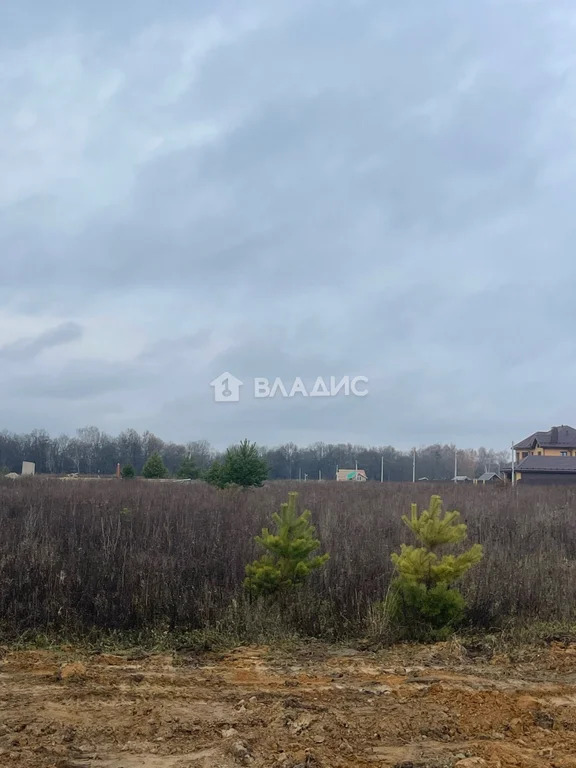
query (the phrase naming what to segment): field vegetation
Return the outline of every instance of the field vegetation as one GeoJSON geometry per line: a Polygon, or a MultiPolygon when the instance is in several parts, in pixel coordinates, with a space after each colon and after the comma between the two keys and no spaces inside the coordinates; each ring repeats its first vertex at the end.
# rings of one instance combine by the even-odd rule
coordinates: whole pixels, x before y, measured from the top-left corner
{"type": "Polygon", "coordinates": [[[38,477],[0,481],[0,620],[5,637],[80,636],[96,632],[143,633],[193,633],[253,642],[290,635],[311,636],[330,641],[364,637],[379,642],[396,638],[388,617],[376,608],[386,600],[396,575],[391,555],[411,540],[402,516],[410,512],[412,502],[426,510],[432,493],[441,493],[446,509],[457,509],[467,527],[467,543],[453,547],[455,554],[477,543],[484,554],[457,584],[466,602],[463,630],[490,632],[537,622],[571,622],[576,608],[576,489],[373,483],[359,485],[330,482],[277,482],[256,489],[216,488],[203,483],[179,484],[140,480],[65,481],[38,477]],[[321,553],[329,555],[282,604],[259,597],[245,587],[246,567],[264,554],[255,537],[266,527],[292,491],[298,491],[300,508],[309,510],[321,553]]]}

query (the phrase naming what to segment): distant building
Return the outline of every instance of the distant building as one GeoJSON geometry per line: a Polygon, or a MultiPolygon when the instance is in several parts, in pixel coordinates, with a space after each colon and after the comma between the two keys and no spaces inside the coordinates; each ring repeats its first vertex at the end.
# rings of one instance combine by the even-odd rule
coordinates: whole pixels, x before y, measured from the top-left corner
{"type": "Polygon", "coordinates": [[[452,482],[459,483],[463,483],[472,482],[472,480],[469,476],[458,475],[452,478],[452,482]]]}
{"type": "Polygon", "coordinates": [[[367,481],[367,476],[365,470],[359,469],[360,470],[352,469],[338,469],[336,477],[337,481],[361,481],[359,482],[367,481]]]}
{"type": "Polygon", "coordinates": [[[515,459],[517,463],[530,456],[556,456],[569,457],[576,456],[576,429],[565,425],[553,427],[548,432],[535,432],[527,438],[514,445],[515,459]]]}
{"type": "Polygon", "coordinates": [[[476,482],[481,484],[502,482],[503,480],[502,476],[495,472],[485,472],[478,478],[476,482]]]}
{"type": "MultiPolygon", "coordinates": [[[[524,484],[576,484],[576,456],[554,456],[532,455],[523,459],[514,469],[515,481],[524,484]]],[[[504,471],[507,477],[511,477],[512,469],[507,467],[504,471]]]]}
{"type": "Polygon", "coordinates": [[[22,461],[22,475],[34,475],[35,473],[35,462],[26,461],[22,461]]]}
{"type": "MultiPolygon", "coordinates": [[[[576,484],[576,429],[566,425],[554,426],[548,431],[536,432],[513,446],[515,454],[514,480],[523,484],[576,484]]],[[[510,465],[502,469],[502,474],[507,480],[511,479],[513,469],[510,465]]]]}

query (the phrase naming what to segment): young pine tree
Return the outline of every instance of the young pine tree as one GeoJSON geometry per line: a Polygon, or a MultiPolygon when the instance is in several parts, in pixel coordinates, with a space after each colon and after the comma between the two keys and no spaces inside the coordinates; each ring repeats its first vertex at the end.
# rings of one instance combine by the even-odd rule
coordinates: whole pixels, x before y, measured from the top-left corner
{"type": "Polygon", "coordinates": [[[299,514],[297,508],[297,492],[291,492],[287,503],[282,503],[280,513],[274,513],[272,517],[276,530],[272,534],[268,528],[264,528],[261,535],[254,539],[265,550],[265,554],[246,567],[245,587],[255,595],[272,595],[285,593],[304,583],[312,572],[324,565],[329,558],[328,554],[312,556],[320,546],[320,542],[316,537],[316,530],[310,523],[311,511],[305,510],[299,514]]]}
{"type": "Polygon", "coordinates": [[[223,475],[223,470],[221,462],[214,460],[210,466],[202,475],[203,480],[208,483],[219,488],[224,488],[226,485],[223,475]]]}
{"type": "Polygon", "coordinates": [[[401,545],[401,553],[394,553],[392,557],[398,576],[393,582],[388,607],[392,618],[400,624],[414,639],[439,638],[446,636],[463,618],[465,607],[464,597],[452,585],[481,560],[483,554],[481,545],[475,544],[468,550],[458,555],[450,554],[439,555],[438,550],[444,546],[460,544],[467,536],[467,526],[459,521],[459,511],[443,511],[441,496],[433,495],[428,509],[422,511],[419,516],[417,504],[412,504],[411,516],[402,518],[420,543],[420,547],[401,545]]]}
{"type": "Polygon", "coordinates": [[[191,456],[183,459],[177,474],[177,478],[182,479],[196,479],[199,475],[199,471],[193,458],[191,456]]]}
{"type": "Polygon", "coordinates": [[[121,473],[121,477],[124,479],[131,479],[135,477],[135,471],[132,465],[131,464],[127,464],[122,467],[121,473]]]}
{"type": "Polygon", "coordinates": [[[167,470],[159,453],[155,451],[148,459],[144,465],[142,473],[145,478],[154,479],[164,478],[167,474],[167,470]]]}
{"type": "Polygon", "coordinates": [[[221,465],[215,469],[214,473],[209,473],[208,478],[213,476],[213,480],[207,480],[220,487],[224,487],[228,485],[236,485],[244,487],[261,487],[269,472],[266,461],[261,458],[255,443],[251,443],[246,439],[239,444],[228,449],[221,465]]]}

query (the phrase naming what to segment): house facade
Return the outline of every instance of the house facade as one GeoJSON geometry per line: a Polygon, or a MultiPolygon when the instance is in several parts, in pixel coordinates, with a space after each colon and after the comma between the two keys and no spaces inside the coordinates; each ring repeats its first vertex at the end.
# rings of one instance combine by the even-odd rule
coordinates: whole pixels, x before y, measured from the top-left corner
{"type": "MultiPolygon", "coordinates": [[[[523,484],[576,484],[576,429],[566,425],[561,425],[544,432],[536,432],[513,446],[515,457],[514,480],[523,484]]],[[[512,467],[507,467],[502,471],[506,478],[510,479],[512,475],[512,467]]]]}
{"type": "Polygon", "coordinates": [[[515,481],[522,484],[557,485],[576,485],[576,456],[556,456],[530,455],[522,460],[515,468],[515,481]]]}
{"type": "Polygon", "coordinates": [[[569,457],[576,456],[576,429],[562,424],[561,426],[553,427],[548,432],[536,432],[531,435],[514,446],[516,462],[517,463],[530,456],[552,456],[569,457]]]}

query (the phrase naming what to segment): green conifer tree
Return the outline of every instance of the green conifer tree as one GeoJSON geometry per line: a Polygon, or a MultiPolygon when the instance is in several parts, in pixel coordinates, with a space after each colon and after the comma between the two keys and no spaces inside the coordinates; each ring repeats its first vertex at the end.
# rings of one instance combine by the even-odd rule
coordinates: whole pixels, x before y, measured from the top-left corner
{"type": "Polygon", "coordinates": [[[131,479],[135,477],[135,471],[132,465],[131,464],[127,464],[122,467],[121,473],[121,477],[124,479],[131,479]]]}
{"type": "Polygon", "coordinates": [[[219,488],[224,488],[226,484],[223,475],[222,466],[221,462],[215,460],[203,474],[203,479],[208,483],[219,488]]]}
{"type": "Polygon", "coordinates": [[[191,456],[183,459],[181,464],[177,473],[177,478],[182,479],[196,479],[199,475],[199,471],[193,458],[191,456]]]}
{"type": "Polygon", "coordinates": [[[268,476],[268,467],[266,461],[260,456],[256,443],[251,443],[246,439],[239,444],[228,449],[221,464],[215,461],[205,476],[207,482],[222,488],[231,485],[236,485],[244,487],[261,487],[268,476]]]}
{"type": "Polygon", "coordinates": [[[463,618],[465,603],[461,593],[451,585],[482,559],[483,553],[481,545],[475,544],[468,550],[458,555],[448,554],[440,556],[437,552],[442,546],[459,544],[467,538],[467,526],[459,521],[459,511],[444,511],[441,496],[432,495],[428,509],[418,514],[418,505],[412,504],[410,517],[403,516],[403,520],[413,533],[421,546],[417,547],[402,544],[400,553],[394,553],[392,557],[398,576],[393,582],[388,605],[391,616],[408,630],[416,640],[424,636],[439,637],[445,636],[463,618]]]}
{"type": "Polygon", "coordinates": [[[286,592],[304,583],[312,572],[326,563],[329,558],[328,554],[312,556],[320,546],[320,542],[316,537],[315,527],[310,524],[311,512],[306,509],[298,515],[297,504],[298,493],[292,491],[287,502],[282,504],[280,513],[274,513],[272,517],[276,530],[273,534],[268,528],[264,528],[261,535],[254,539],[265,550],[265,554],[246,567],[245,587],[256,595],[271,595],[286,592]]]}
{"type": "Polygon", "coordinates": [[[164,478],[167,474],[167,470],[159,453],[155,451],[148,459],[144,465],[142,473],[145,478],[154,479],[164,478]]]}

